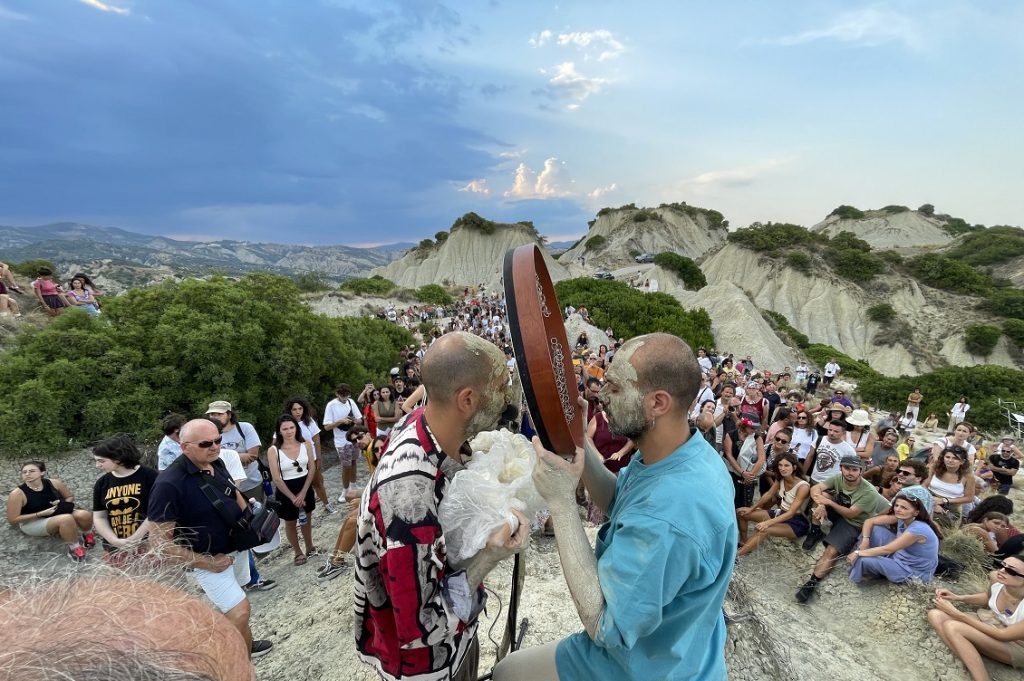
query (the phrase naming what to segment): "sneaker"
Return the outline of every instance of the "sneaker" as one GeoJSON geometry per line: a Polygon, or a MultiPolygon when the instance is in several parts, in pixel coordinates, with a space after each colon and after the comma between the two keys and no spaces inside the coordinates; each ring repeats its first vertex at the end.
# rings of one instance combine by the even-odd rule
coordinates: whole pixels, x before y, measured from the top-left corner
{"type": "Polygon", "coordinates": [[[331,515],[337,513],[337,509],[330,503],[326,503],[324,507],[325,512],[327,515],[331,515]]]}
{"type": "Polygon", "coordinates": [[[90,531],[84,535],[83,544],[86,549],[91,549],[95,545],[96,541],[96,536],[94,532],[90,531]]]}
{"type": "Polygon", "coordinates": [[[276,588],[277,584],[275,580],[261,577],[258,581],[244,586],[243,589],[246,591],[268,591],[276,588]]]}
{"type": "Polygon", "coordinates": [[[85,562],[86,558],[86,551],[84,547],[80,546],[76,546],[68,549],[68,555],[71,560],[78,563],[85,562]]]}
{"type": "Polygon", "coordinates": [[[317,580],[332,580],[347,570],[347,565],[343,562],[336,564],[329,560],[321,567],[317,571],[317,580]]]}
{"type": "Polygon", "coordinates": [[[21,295],[24,295],[24,291],[21,287],[17,285],[12,284],[7,287],[11,290],[21,295]]]}
{"type": "Polygon", "coordinates": [[[820,541],[824,538],[824,534],[820,527],[816,525],[812,525],[802,546],[803,550],[810,551],[814,549],[820,541]]]}
{"type": "Polygon", "coordinates": [[[798,603],[805,604],[811,599],[820,580],[813,576],[802,585],[800,589],[796,592],[795,597],[798,603]]]}
{"type": "Polygon", "coordinates": [[[251,651],[250,657],[253,659],[260,657],[270,652],[274,645],[268,640],[252,640],[251,651]]]}
{"type": "Polygon", "coordinates": [[[338,502],[342,504],[347,504],[346,493],[343,491],[341,495],[339,495],[338,500],[338,502]]]}

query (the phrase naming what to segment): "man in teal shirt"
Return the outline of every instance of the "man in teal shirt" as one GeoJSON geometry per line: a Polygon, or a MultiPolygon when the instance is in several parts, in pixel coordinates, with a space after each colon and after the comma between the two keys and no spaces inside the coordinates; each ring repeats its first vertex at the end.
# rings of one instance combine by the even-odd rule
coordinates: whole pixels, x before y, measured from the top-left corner
{"type": "Polygon", "coordinates": [[[538,490],[550,506],[563,573],[585,630],[560,641],[518,651],[504,659],[494,670],[495,681],[526,680],[587,681],[649,679],[720,681],[727,678],[724,657],[726,634],[722,608],[734,562],[738,536],[729,477],[719,457],[702,437],[693,437],[686,418],[700,384],[700,368],[690,348],[675,335],[653,334],[629,340],[616,354],[599,397],[613,433],[632,439],[639,452],[617,479],[605,467],[591,440],[569,461],[543,449],[535,437],[538,461],[533,477],[538,490]],[[610,516],[598,534],[596,550],[592,552],[575,505],[575,488],[581,474],[592,501],[610,516]]]}

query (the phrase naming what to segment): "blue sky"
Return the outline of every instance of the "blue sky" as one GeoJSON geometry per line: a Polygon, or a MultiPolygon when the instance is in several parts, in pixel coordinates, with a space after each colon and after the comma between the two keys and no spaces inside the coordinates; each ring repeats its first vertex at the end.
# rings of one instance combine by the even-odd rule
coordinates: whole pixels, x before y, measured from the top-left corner
{"type": "Polygon", "coordinates": [[[183,238],[228,238],[283,242],[369,244],[427,238],[469,210],[498,221],[532,220],[541,232],[557,239],[581,235],[599,207],[681,201],[721,210],[735,227],[770,220],[812,225],[842,202],[864,208],[933,203],[938,210],[985,224],[1024,224],[1022,104],[1024,3],[945,1],[859,3],[834,0],[712,3],[675,1],[597,2],[258,0],[0,0],[0,224],[23,225],[68,220],[183,238]]]}

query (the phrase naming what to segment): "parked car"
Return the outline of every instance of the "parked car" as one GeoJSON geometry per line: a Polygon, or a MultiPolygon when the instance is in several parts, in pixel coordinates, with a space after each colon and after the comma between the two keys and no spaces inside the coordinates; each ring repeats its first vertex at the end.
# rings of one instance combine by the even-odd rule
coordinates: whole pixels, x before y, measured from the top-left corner
{"type": "Polygon", "coordinates": [[[649,253],[644,253],[635,257],[635,262],[642,264],[653,263],[655,258],[655,254],[649,253]]]}
{"type": "Polygon", "coordinates": [[[594,278],[599,279],[604,279],[611,280],[615,278],[610,272],[604,271],[599,271],[593,274],[594,278]]]}

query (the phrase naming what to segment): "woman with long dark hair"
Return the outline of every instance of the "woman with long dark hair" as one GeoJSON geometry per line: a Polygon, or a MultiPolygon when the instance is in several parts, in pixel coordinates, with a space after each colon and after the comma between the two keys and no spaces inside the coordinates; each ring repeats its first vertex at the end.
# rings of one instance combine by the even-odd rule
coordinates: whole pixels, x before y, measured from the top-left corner
{"type": "Polygon", "coordinates": [[[864,523],[859,548],[848,555],[847,559],[851,566],[850,579],[857,584],[867,578],[880,577],[894,583],[901,583],[914,578],[927,583],[933,576],[938,563],[939,543],[942,537],[941,531],[929,515],[933,505],[932,496],[924,487],[913,485],[901,489],[895,497],[888,514],[867,519],[864,523]]]}
{"type": "Polygon", "coordinates": [[[777,456],[772,466],[777,480],[753,507],[742,507],[737,510],[741,547],[736,556],[746,555],[751,552],[767,537],[780,537],[795,539],[804,536],[810,527],[804,511],[809,496],[810,488],[798,459],[792,452],[786,452],[777,456]],[[756,534],[747,540],[747,529],[750,522],[755,523],[756,534]]]}
{"type": "Polygon", "coordinates": [[[403,413],[396,403],[393,388],[389,385],[383,385],[379,391],[379,398],[372,404],[372,408],[374,419],[376,426],[376,432],[370,434],[374,436],[386,436],[390,431],[392,426],[402,417],[403,413]]]}
{"type": "Polygon", "coordinates": [[[286,400],[283,413],[292,415],[297,421],[304,440],[312,444],[314,456],[317,464],[312,485],[318,499],[324,506],[326,514],[331,515],[337,511],[330,502],[326,490],[322,472],[323,468],[320,456],[322,451],[320,434],[321,429],[316,420],[313,408],[307,400],[297,395],[286,400]]]}
{"type": "Polygon", "coordinates": [[[738,420],[736,434],[726,433],[723,439],[723,452],[734,483],[734,508],[750,507],[753,503],[753,498],[758,479],[764,470],[766,457],[763,436],[759,433],[760,423],[745,417],[738,420]]]}
{"type": "Polygon", "coordinates": [[[935,518],[950,527],[959,526],[962,516],[962,504],[973,502],[975,495],[975,477],[971,468],[967,461],[968,453],[964,447],[957,445],[949,445],[943,449],[940,455],[933,461],[929,475],[922,484],[931,492],[935,506],[935,518]]]}
{"type": "Polygon", "coordinates": [[[285,531],[294,553],[294,565],[305,565],[308,556],[317,554],[312,538],[312,515],[315,508],[315,499],[311,484],[317,467],[311,444],[303,438],[298,421],[290,414],[284,414],[277,419],[275,444],[268,448],[267,455],[273,481],[281,502],[279,513],[280,518],[285,521],[285,531]],[[302,537],[307,551],[302,552],[299,544],[297,524],[301,526],[302,537]]]}

